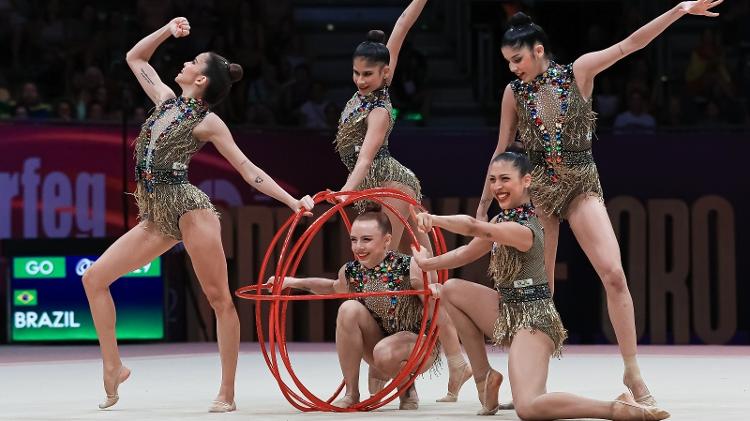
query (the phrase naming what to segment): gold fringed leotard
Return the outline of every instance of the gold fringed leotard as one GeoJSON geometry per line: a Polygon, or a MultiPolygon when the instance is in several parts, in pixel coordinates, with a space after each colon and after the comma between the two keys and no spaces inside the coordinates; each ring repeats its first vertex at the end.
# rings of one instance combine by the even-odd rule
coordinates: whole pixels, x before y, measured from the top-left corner
{"type": "MultiPolygon", "coordinates": [[[[345,274],[351,293],[394,291],[412,290],[410,278],[411,261],[412,257],[393,251],[388,251],[383,262],[372,268],[366,268],[358,261],[348,262],[345,266],[345,274]]],[[[419,334],[421,328],[424,308],[421,300],[415,295],[402,295],[398,296],[376,296],[356,299],[365,306],[381,329],[385,337],[399,332],[406,331],[419,334]]],[[[437,369],[440,359],[436,358],[432,366],[433,372],[437,369]]],[[[435,356],[439,355],[438,345],[434,350],[435,356]]]]}
{"type": "MultiPolygon", "coordinates": [[[[335,141],[335,148],[350,174],[356,163],[367,132],[367,118],[373,109],[381,107],[387,111],[390,117],[390,123],[381,147],[376,154],[366,177],[355,190],[359,190],[382,187],[385,182],[392,181],[403,184],[411,188],[416,194],[416,201],[421,201],[421,188],[420,183],[414,173],[391,156],[388,147],[389,137],[394,125],[394,120],[391,113],[392,107],[387,84],[382,88],[374,91],[367,95],[362,95],[357,92],[347,103],[345,108],[342,112],[335,141]]],[[[361,211],[365,208],[365,202],[358,202],[354,205],[361,211]]]]}
{"type": "Polygon", "coordinates": [[[559,315],[554,305],[545,272],[544,261],[544,238],[542,226],[534,213],[534,209],[530,204],[518,208],[505,210],[497,217],[497,223],[516,222],[530,229],[533,234],[533,245],[527,252],[522,252],[515,248],[508,246],[493,244],[488,272],[494,281],[496,290],[500,293],[499,316],[495,324],[492,340],[497,345],[505,348],[509,347],[515,334],[520,330],[527,329],[544,333],[554,342],[553,356],[560,356],[563,343],[567,336],[567,332],[563,326],[559,315]]]}
{"type": "Polygon", "coordinates": [[[153,223],[163,235],[181,241],[179,218],[190,210],[207,209],[217,213],[207,195],[188,181],[188,168],[191,158],[204,144],[193,135],[192,131],[205,117],[209,112],[208,105],[201,99],[179,97],[166,100],[160,104],[142,126],[141,132],[135,142],[135,149],[137,189],[134,193],[139,210],[139,220],[153,223]]]}
{"type": "Polygon", "coordinates": [[[594,196],[602,200],[603,194],[591,149],[595,126],[595,117],[590,99],[585,101],[576,84],[571,64],[563,66],[550,61],[549,69],[528,83],[517,80],[510,82],[518,110],[518,129],[533,167],[532,175],[531,196],[535,206],[548,214],[563,218],[567,216],[571,202],[581,194],[594,196]]]}

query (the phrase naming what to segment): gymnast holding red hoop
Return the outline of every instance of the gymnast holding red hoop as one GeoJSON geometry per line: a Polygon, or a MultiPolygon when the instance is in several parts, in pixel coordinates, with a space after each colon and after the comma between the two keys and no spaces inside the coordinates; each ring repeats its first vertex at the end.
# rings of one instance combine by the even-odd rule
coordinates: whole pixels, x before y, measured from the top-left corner
{"type": "MultiPolygon", "coordinates": [[[[423,306],[424,297],[412,295],[388,296],[381,295],[346,300],[339,309],[336,324],[336,347],[346,386],[346,395],[332,403],[335,407],[348,408],[360,402],[359,381],[360,363],[362,359],[390,379],[395,378],[411,354],[422,326],[423,306]]],[[[318,294],[420,290],[424,289],[422,272],[409,256],[391,250],[392,229],[391,222],[378,204],[369,204],[365,211],[354,219],[350,233],[351,247],[356,259],[343,265],[339,271],[337,279],[284,277],[283,288],[295,288],[318,294]]],[[[417,410],[419,401],[414,383],[402,387],[399,410],[417,410]]],[[[420,374],[434,367],[439,360],[437,348],[433,348],[430,361],[414,374],[420,374]]],[[[273,286],[275,280],[272,276],[267,283],[273,286]]],[[[437,278],[433,271],[429,276],[433,280],[437,278]]]]}

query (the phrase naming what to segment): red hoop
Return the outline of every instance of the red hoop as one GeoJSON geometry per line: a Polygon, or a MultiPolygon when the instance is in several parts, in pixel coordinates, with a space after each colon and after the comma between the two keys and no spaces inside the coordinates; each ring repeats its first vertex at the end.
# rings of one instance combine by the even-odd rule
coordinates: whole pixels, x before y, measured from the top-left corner
{"type": "MultiPolygon", "coordinates": [[[[303,412],[317,411],[338,412],[369,411],[379,408],[395,399],[399,394],[396,387],[409,377],[404,388],[410,387],[416,377],[410,374],[420,372],[430,358],[437,339],[437,323],[439,303],[438,298],[431,317],[434,322],[427,328],[429,306],[424,306],[421,328],[409,359],[396,377],[389,382],[383,390],[363,401],[348,408],[339,408],[330,404],[344,389],[343,381],[331,397],[324,401],[308,390],[296,375],[292,367],[286,345],[286,312],[289,301],[355,298],[370,296],[417,295],[430,295],[427,276],[423,271],[424,289],[420,291],[410,290],[406,291],[316,295],[291,295],[292,289],[281,290],[282,281],[274,283],[271,296],[261,294],[270,287],[262,281],[266,278],[266,270],[274,249],[286,229],[286,234],[274,275],[276,280],[294,275],[305,252],[325,222],[338,213],[349,231],[352,226],[343,208],[357,201],[368,200],[379,203],[398,217],[411,237],[414,245],[420,247],[415,235],[407,220],[381,198],[396,198],[423,209],[413,198],[398,190],[378,188],[354,192],[320,192],[313,198],[316,204],[346,194],[348,200],[338,203],[326,211],[311,224],[294,243],[290,250],[292,235],[302,217],[301,211],[292,215],[278,230],[267,249],[260,269],[257,283],[239,288],[234,294],[241,298],[257,301],[270,301],[267,349],[262,326],[261,305],[256,305],[256,329],[265,361],[285,397],[291,405],[303,412]],[[296,387],[296,391],[282,380],[277,354],[296,387]]],[[[444,253],[446,248],[444,239],[439,229],[433,229],[432,234],[436,255],[444,253]]],[[[447,270],[440,270],[438,274],[438,282],[444,283],[447,278],[447,270]]]]}

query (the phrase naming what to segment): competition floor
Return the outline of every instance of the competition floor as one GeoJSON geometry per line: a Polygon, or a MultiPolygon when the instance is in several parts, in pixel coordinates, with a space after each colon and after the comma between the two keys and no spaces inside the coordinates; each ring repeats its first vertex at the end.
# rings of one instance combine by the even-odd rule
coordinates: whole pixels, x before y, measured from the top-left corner
{"type": "MultiPolygon", "coordinates": [[[[226,414],[208,414],[206,410],[217,389],[220,370],[215,344],[174,344],[126,345],[121,347],[123,359],[133,371],[131,378],[119,388],[120,402],[109,411],[99,411],[96,406],[104,397],[100,374],[101,367],[97,346],[0,346],[0,419],[17,421],[36,420],[203,420],[232,419],[257,420],[362,420],[380,417],[395,420],[479,420],[474,414],[479,405],[473,383],[467,383],[456,404],[434,403],[446,390],[447,372],[436,378],[421,378],[416,382],[421,401],[419,411],[398,411],[395,402],[374,413],[340,414],[298,412],[285,401],[266,366],[256,343],[242,343],[237,381],[237,412],[226,414]]],[[[672,412],[672,420],[700,420],[745,421],[750,419],[750,347],[678,346],[666,347],[642,346],[641,367],[662,407],[672,412]]],[[[569,346],[562,359],[552,361],[548,385],[550,391],[567,391],[602,399],[611,399],[620,393],[621,362],[614,346],[569,346]]],[[[293,367],[305,384],[321,396],[329,396],[341,379],[333,344],[290,344],[293,367]]],[[[492,350],[491,359],[495,367],[505,372],[506,354],[492,350]]],[[[513,411],[502,411],[490,419],[517,420],[513,411]]],[[[504,386],[501,392],[502,401],[509,401],[510,391],[504,386]]],[[[364,375],[361,383],[365,391],[364,375]]]]}

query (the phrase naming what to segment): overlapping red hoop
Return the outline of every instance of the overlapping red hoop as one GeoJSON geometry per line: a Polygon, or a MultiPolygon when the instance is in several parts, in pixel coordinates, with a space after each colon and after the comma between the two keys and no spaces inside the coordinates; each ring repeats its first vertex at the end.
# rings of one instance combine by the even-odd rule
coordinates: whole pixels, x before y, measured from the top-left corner
{"type": "MultiPolygon", "coordinates": [[[[286,312],[289,301],[353,298],[384,295],[430,295],[427,277],[423,272],[424,289],[420,291],[413,290],[390,292],[313,295],[291,295],[292,289],[282,289],[282,282],[276,282],[271,288],[271,295],[262,295],[270,287],[263,282],[266,277],[266,270],[274,250],[282,235],[286,233],[274,274],[276,279],[294,275],[304,254],[324,223],[336,214],[340,215],[349,231],[351,224],[343,208],[362,199],[379,203],[398,217],[411,237],[413,243],[418,249],[419,243],[406,218],[400,215],[384,198],[394,198],[422,208],[414,199],[396,189],[366,189],[359,192],[320,192],[313,198],[316,204],[344,195],[348,196],[345,201],[336,204],[314,220],[290,248],[293,234],[303,215],[299,212],[293,215],[280,227],[266,250],[256,284],[239,288],[235,293],[239,298],[270,302],[268,317],[268,348],[262,326],[262,305],[256,305],[256,329],[264,358],[285,397],[291,405],[303,412],[316,411],[345,412],[374,410],[390,402],[398,396],[397,386],[406,380],[406,387],[410,386],[416,378],[412,374],[420,371],[429,360],[437,340],[437,316],[439,301],[438,299],[430,316],[428,306],[424,306],[421,329],[411,355],[401,371],[382,391],[347,409],[336,407],[330,404],[341,392],[345,386],[343,381],[331,397],[323,401],[305,387],[293,370],[286,345],[286,312]],[[283,381],[277,355],[296,387],[296,391],[283,381]],[[427,326],[428,315],[434,322],[427,326]]],[[[439,229],[433,229],[432,238],[436,255],[446,252],[445,241],[439,229]]],[[[447,270],[438,271],[438,282],[443,283],[447,278],[447,270]]]]}

